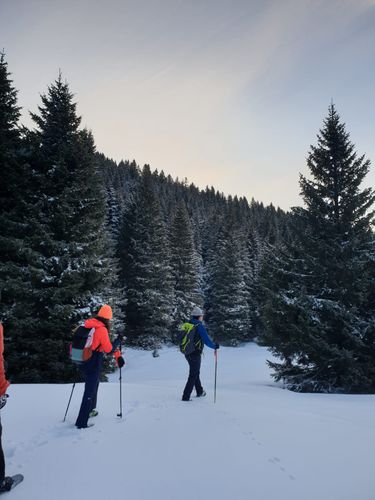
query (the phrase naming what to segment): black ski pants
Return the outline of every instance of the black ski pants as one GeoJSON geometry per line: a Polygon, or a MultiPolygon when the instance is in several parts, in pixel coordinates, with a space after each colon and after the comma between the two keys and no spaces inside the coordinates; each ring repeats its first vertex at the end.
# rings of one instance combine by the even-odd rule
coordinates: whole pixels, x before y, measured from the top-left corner
{"type": "Polygon", "coordinates": [[[90,412],[96,405],[97,393],[103,361],[103,353],[99,352],[93,352],[92,357],[86,362],[79,367],[85,379],[85,387],[80,409],[75,425],[79,428],[86,428],[90,412]]]}
{"type": "Polygon", "coordinates": [[[202,354],[199,350],[193,353],[185,356],[186,359],[189,365],[189,374],[188,378],[183,394],[183,400],[188,400],[189,399],[194,387],[195,387],[198,396],[203,393],[203,388],[201,384],[200,377],[201,358],[202,354]]]}
{"type": "Polygon", "coordinates": [[[4,480],[5,474],[5,462],[3,450],[2,445],[2,430],[1,419],[0,422],[0,483],[4,480]]]}

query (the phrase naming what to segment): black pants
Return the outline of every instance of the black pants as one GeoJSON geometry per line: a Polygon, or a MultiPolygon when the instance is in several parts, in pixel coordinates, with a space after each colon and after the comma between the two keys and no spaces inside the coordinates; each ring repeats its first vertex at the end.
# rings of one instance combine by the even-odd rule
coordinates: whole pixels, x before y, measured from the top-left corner
{"type": "Polygon", "coordinates": [[[195,387],[198,396],[203,393],[203,388],[201,384],[200,378],[201,356],[201,352],[198,351],[186,356],[185,357],[189,364],[189,375],[183,394],[183,399],[189,399],[193,389],[195,387]]]}
{"type": "Polygon", "coordinates": [[[102,366],[103,358],[103,353],[98,352],[94,352],[90,360],[80,366],[80,369],[85,378],[85,387],[80,409],[75,425],[79,428],[86,427],[88,420],[90,411],[96,406],[97,393],[102,366]]]}
{"type": "Polygon", "coordinates": [[[2,447],[2,429],[1,420],[0,423],[0,483],[4,480],[5,474],[5,462],[4,455],[2,447]]]}
{"type": "MultiPolygon", "coordinates": [[[[96,389],[93,398],[92,397],[91,407],[90,411],[94,409],[96,409],[97,405],[97,400],[98,390],[100,381],[98,378],[96,389]]],[[[100,377],[100,374],[99,375],[100,377]]]]}

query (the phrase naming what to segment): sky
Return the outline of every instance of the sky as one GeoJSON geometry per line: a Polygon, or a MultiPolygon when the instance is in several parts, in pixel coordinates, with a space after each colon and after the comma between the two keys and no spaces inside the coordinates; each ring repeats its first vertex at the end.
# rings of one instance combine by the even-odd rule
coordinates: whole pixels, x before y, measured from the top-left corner
{"type": "Polygon", "coordinates": [[[221,192],[251,198],[288,209],[302,203],[298,181],[300,173],[307,175],[306,159],[311,144],[316,144],[316,136],[333,100],[359,154],[365,154],[373,164],[364,186],[375,184],[375,0],[0,0],[0,46],[4,49],[22,110],[22,123],[32,127],[29,115],[40,103],[40,96],[57,77],[60,69],[74,94],[82,124],[93,131],[98,150],[117,161],[129,159],[190,182],[202,188],[212,185],[221,192]]]}

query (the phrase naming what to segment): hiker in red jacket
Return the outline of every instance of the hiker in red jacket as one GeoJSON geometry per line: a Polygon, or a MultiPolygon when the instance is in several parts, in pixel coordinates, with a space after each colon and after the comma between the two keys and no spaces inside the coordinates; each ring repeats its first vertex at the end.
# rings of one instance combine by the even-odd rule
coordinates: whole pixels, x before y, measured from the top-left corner
{"type": "MultiPolygon", "coordinates": [[[[3,353],[4,349],[3,338],[3,327],[0,322],[0,409],[4,407],[7,401],[7,396],[6,391],[9,385],[10,385],[6,378],[5,373],[4,366],[3,353]]],[[[11,488],[13,481],[12,477],[5,477],[5,462],[4,455],[2,447],[2,430],[1,419],[0,421],[0,492],[9,491],[11,488]]]]}
{"type": "Polygon", "coordinates": [[[121,335],[118,336],[112,345],[109,338],[110,324],[112,317],[112,308],[108,305],[103,305],[100,309],[96,317],[86,320],[84,324],[85,328],[94,328],[92,347],[92,355],[90,359],[82,364],[80,368],[85,378],[85,388],[79,413],[75,425],[79,429],[88,427],[88,419],[90,415],[94,416],[97,415],[96,408],[97,391],[98,389],[102,368],[104,353],[114,353],[119,367],[124,366],[124,360],[117,349],[121,341],[121,335]]]}

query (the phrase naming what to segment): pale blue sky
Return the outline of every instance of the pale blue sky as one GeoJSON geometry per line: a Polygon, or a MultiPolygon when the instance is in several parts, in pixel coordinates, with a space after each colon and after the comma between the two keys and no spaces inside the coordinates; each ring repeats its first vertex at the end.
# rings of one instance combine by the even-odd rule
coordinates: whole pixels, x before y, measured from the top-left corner
{"type": "MultiPolygon", "coordinates": [[[[29,125],[28,110],[35,111],[40,101],[39,95],[56,78],[60,67],[75,94],[83,123],[93,131],[98,149],[114,159],[134,159],[141,164],[146,163],[175,177],[185,178],[201,187],[212,185],[227,194],[245,195],[286,209],[300,203],[298,180],[299,172],[306,173],[306,157],[333,99],[358,151],[375,163],[375,0],[63,0],[0,0],[0,46],[4,47],[23,111],[23,122],[29,125]]],[[[375,164],[367,180],[367,185],[375,185],[375,164]]]]}

